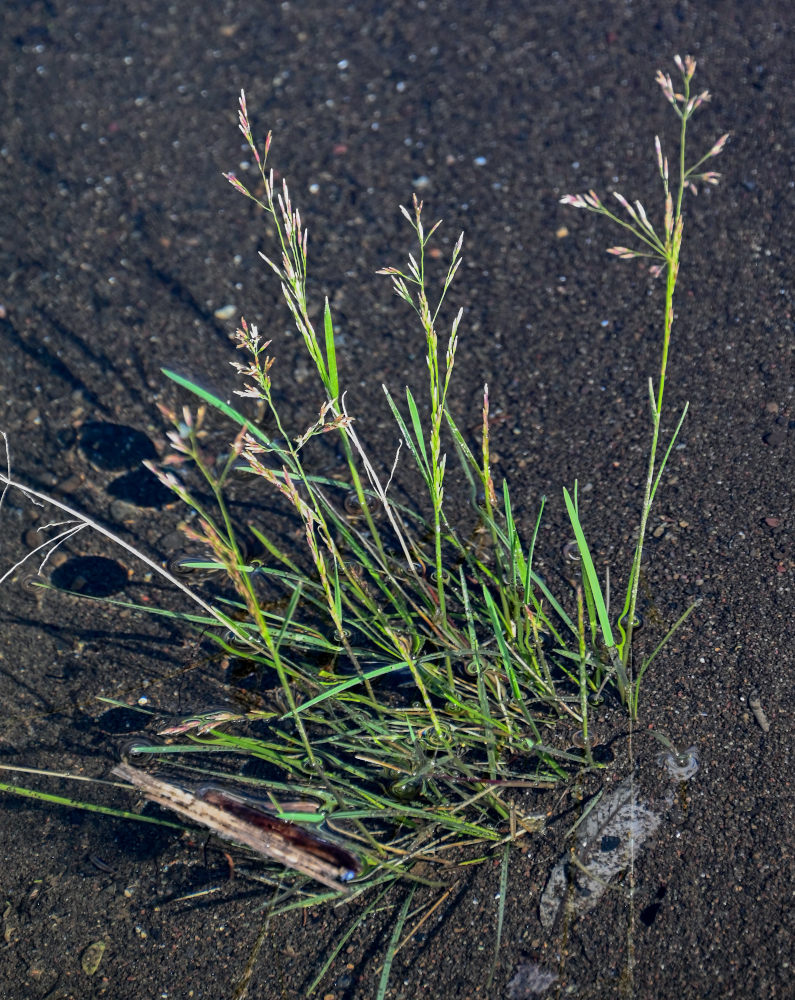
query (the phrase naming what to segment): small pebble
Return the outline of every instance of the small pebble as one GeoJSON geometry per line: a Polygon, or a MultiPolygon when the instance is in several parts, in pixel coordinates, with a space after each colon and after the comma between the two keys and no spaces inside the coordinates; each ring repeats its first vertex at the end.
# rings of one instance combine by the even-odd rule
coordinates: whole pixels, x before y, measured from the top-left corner
{"type": "Polygon", "coordinates": [[[763,732],[767,733],[770,729],[770,724],[762,708],[758,691],[754,689],[748,694],[748,704],[758,724],[763,732]]]}
{"type": "Polygon", "coordinates": [[[109,510],[111,518],[114,522],[130,522],[134,515],[134,509],[131,504],[121,500],[116,500],[111,503],[109,510]]]}
{"type": "Polygon", "coordinates": [[[777,428],[772,431],[763,435],[762,439],[765,444],[771,447],[776,447],[782,445],[786,439],[786,431],[782,428],[777,428]]]}
{"type": "Polygon", "coordinates": [[[35,549],[45,541],[46,535],[33,528],[32,528],[24,533],[23,540],[26,547],[30,549],[35,549]]]}
{"type": "Polygon", "coordinates": [[[59,492],[66,494],[71,494],[77,492],[82,485],[83,481],[79,475],[75,474],[60,482],[58,485],[59,492]]]}

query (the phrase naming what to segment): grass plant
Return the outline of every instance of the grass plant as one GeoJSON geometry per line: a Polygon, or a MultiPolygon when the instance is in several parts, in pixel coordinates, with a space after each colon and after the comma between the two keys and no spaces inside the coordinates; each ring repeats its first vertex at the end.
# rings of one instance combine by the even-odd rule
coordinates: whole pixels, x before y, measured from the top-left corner
{"type": "MultiPolygon", "coordinates": [[[[248,662],[262,677],[264,706],[253,711],[211,710],[202,706],[160,730],[170,742],[136,747],[136,759],[152,758],[186,782],[228,779],[277,803],[299,799],[302,821],[321,822],[362,858],[362,874],[347,887],[348,898],[375,890],[378,901],[397,883],[415,883],[402,898],[378,991],[383,992],[417,884],[446,890],[451,862],[476,862],[543,825],[536,798],[524,790],[564,787],[574,775],[600,767],[592,753],[591,718],[607,695],[621,701],[631,721],[637,718],[642,677],[683,616],[652,650],[634,662],[641,560],[650,511],[687,408],[664,443],[663,402],[684,222],[683,197],[697,182],[716,183],[718,175],[700,168],[726,144],[725,135],[692,167],[685,164],[688,121],[710,95],[690,96],[695,60],[676,57],[682,91],[662,72],[656,77],[680,121],[679,146],[672,178],[658,138],[654,143],[665,202],[662,226],[655,229],[642,205],[614,193],[627,218],[612,213],[594,192],[563,197],[563,203],[605,216],[633,236],[637,247],[612,246],[608,252],[623,259],[649,257],[665,279],[660,368],[656,386],[649,380],[652,435],[635,546],[618,615],[611,609],[583,528],[577,487],[563,491],[580,570],[574,591],[556,595],[533,568],[544,500],[528,538],[523,539],[507,484],[495,485],[490,462],[488,387],[484,387],[479,441],[471,442],[447,404],[464,311],[445,319],[446,299],[462,259],[463,233],[454,245],[437,293],[429,273],[429,245],[440,223],[426,229],[420,201],[402,210],[417,243],[404,268],[383,267],[398,297],[415,312],[424,341],[427,385],[422,395],[407,387],[403,401],[384,390],[402,442],[395,457],[368,456],[342,386],[331,308],[326,300],[319,330],[313,321],[307,289],[308,235],[285,181],[279,188],[267,166],[271,134],[260,149],[253,137],[244,94],[240,97],[239,126],[258,168],[251,188],[230,173],[231,186],[259,206],[276,234],[276,253],[266,258],[314,366],[323,401],[316,419],[303,429],[285,426],[273,391],[271,343],[243,319],[237,334],[240,404],[234,405],[173,369],[164,374],[198,401],[193,409],[165,410],[173,452],[152,469],[192,514],[187,550],[169,569],[147,562],[193,601],[191,613],[159,612],[199,630],[228,655],[248,662]],[[253,519],[243,530],[229,500],[229,481],[242,473],[271,493],[304,538],[300,548],[253,519]],[[447,456],[455,455],[471,492],[471,518],[454,524],[446,505],[447,456]],[[340,479],[318,474],[317,437],[332,434],[345,470],[340,479]],[[412,463],[426,493],[415,506],[396,499],[405,461],[412,463]],[[229,422],[231,444],[220,457],[206,444],[211,413],[229,422]],[[257,760],[261,777],[242,778],[240,762],[257,760]],[[571,745],[571,729],[579,730],[579,749],[571,745]]],[[[294,874],[292,893],[273,905],[272,914],[341,897],[294,874]]],[[[75,529],[97,523],[17,482],[9,471],[0,481],[65,511],[75,529]]],[[[501,901],[504,906],[509,858],[504,851],[501,901]]]]}

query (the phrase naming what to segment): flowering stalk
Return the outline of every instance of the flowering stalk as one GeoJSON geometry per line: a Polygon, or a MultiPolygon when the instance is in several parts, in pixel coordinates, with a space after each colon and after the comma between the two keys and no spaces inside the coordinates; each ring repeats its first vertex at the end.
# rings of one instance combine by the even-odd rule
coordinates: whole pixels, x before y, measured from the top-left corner
{"type": "Polygon", "coordinates": [[[690,55],[683,60],[677,55],[674,60],[682,79],[682,91],[676,91],[670,75],[658,70],[656,80],[680,120],[678,184],[675,198],[670,188],[668,159],[663,154],[659,137],[655,137],[656,158],[664,192],[663,236],[659,236],[639,200],[632,205],[618,191],[613,194],[629,216],[630,222],[616,215],[607,208],[594,191],[561,197],[562,203],[603,215],[629,232],[643,245],[643,250],[621,246],[609,247],[608,252],[622,259],[649,257],[657,260],[650,270],[656,276],[666,272],[666,281],[663,336],[659,379],[656,394],[651,377],[649,383],[652,423],[652,437],[637,542],[628,583],[626,599],[618,623],[621,639],[614,644],[630,686],[622,694],[632,716],[636,716],[638,691],[632,689],[631,656],[632,635],[636,624],[636,611],[641,559],[650,510],[662,473],[687,410],[687,403],[658,470],[657,459],[665,383],[673,318],[673,300],[678,274],[683,227],[682,203],[685,189],[697,194],[696,180],[716,185],[720,175],[713,172],[698,173],[702,164],[722,151],[729,136],[725,134],[692,166],[686,167],[686,136],[688,122],[697,108],[711,99],[708,90],[691,97],[691,83],[697,63],[690,55]]]}
{"type": "MultiPolygon", "coordinates": [[[[328,300],[325,302],[323,344],[310,319],[306,294],[308,231],[303,227],[299,211],[293,208],[286,180],[282,183],[281,192],[274,187],[274,171],[265,169],[273,133],[268,134],[261,154],[254,140],[248,115],[245,93],[241,90],[238,113],[239,127],[255,160],[264,191],[264,201],[253,193],[232,173],[224,173],[225,177],[234,188],[261,208],[273,220],[282,253],[280,262],[259,254],[279,278],[283,295],[323,384],[328,399],[322,414],[330,411],[332,419],[323,429],[337,429],[359,503],[377,548],[383,557],[381,539],[375,527],[355,461],[347,432],[349,419],[344,415],[339,385],[332,320],[328,300]]],[[[270,399],[270,379],[267,373],[274,359],[266,357],[263,365],[259,356],[269,344],[260,345],[255,326],[250,332],[243,323],[243,330],[238,332],[239,345],[248,351],[253,362],[248,366],[234,364],[239,373],[254,380],[239,395],[263,399],[279,421],[270,399]]],[[[315,503],[315,512],[320,515],[321,505],[315,503]]]]}
{"type": "MultiPolygon", "coordinates": [[[[445,354],[443,374],[440,368],[436,322],[440,308],[461,261],[462,233],[456,243],[438,302],[433,310],[428,299],[425,269],[425,247],[440,223],[436,222],[426,234],[421,220],[422,204],[414,195],[413,203],[414,215],[401,205],[401,211],[417,234],[419,245],[419,262],[410,254],[407,275],[394,267],[382,268],[377,273],[391,277],[396,294],[413,308],[419,317],[426,336],[426,358],[428,369],[431,418],[430,435],[430,463],[426,461],[420,463],[431,496],[435,547],[436,579],[440,619],[446,623],[446,606],[442,552],[443,488],[446,458],[441,449],[441,428],[458,339],[458,328],[464,311],[460,309],[453,322],[445,354]],[[417,287],[416,300],[410,288],[410,284],[417,287]]],[[[408,396],[418,446],[425,460],[424,435],[419,431],[419,418],[410,392],[408,396]]]]}

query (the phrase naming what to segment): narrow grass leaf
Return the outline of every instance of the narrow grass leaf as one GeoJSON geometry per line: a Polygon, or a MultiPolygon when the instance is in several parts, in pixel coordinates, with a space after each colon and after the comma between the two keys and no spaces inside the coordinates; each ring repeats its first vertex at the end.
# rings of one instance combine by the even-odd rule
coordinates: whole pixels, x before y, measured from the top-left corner
{"type": "Polygon", "coordinates": [[[417,443],[422,453],[426,469],[430,469],[428,462],[427,453],[422,425],[418,410],[411,390],[407,386],[406,391],[407,401],[417,443]]]}
{"type": "Polygon", "coordinates": [[[511,844],[507,843],[503,847],[499,888],[497,923],[495,938],[494,952],[489,975],[485,989],[490,990],[499,960],[502,937],[508,882],[509,863],[511,844]]]}
{"type": "Polygon", "coordinates": [[[596,605],[596,609],[605,642],[608,647],[615,647],[613,635],[606,607],[596,572],[579,518],[577,510],[567,489],[564,487],[564,498],[572,527],[574,531],[584,570],[596,605]]]}
{"type": "Polygon", "coordinates": [[[245,417],[225,401],[210,391],[200,386],[196,383],[172,370],[163,368],[162,373],[168,378],[189,391],[215,408],[234,422],[243,427],[251,434],[267,447],[286,457],[286,453],[282,452],[256,425],[245,417]]]}
{"type": "MultiPolygon", "coordinates": [[[[344,946],[360,925],[380,904],[392,887],[391,883],[387,888],[378,895],[366,908],[362,913],[357,915],[356,919],[352,921],[348,929],[336,943],[329,957],[323,964],[318,974],[307,989],[307,996],[311,996],[315,991],[333,962],[344,946]]],[[[283,913],[299,904],[291,904],[291,906],[278,911],[283,913]]],[[[328,898],[337,898],[329,895],[328,898]]]]}
{"type": "Polygon", "coordinates": [[[530,543],[525,563],[524,592],[524,602],[527,603],[530,593],[530,589],[533,559],[536,542],[538,536],[546,498],[542,495],[539,510],[530,543]]]}
{"type": "Polygon", "coordinates": [[[15,795],[66,807],[107,815],[114,817],[159,825],[180,830],[187,829],[184,825],[119,809],[83,802],[65,797],[0,782],[0,791],[15,795]]]}
{"type": "Polygon", "coordinates": [[[651,506],[662,476],[670,455],[678,436],[687,413],[689,406],[689,401],[684,407],[674,432],[662,460],[649,497],[649,506],[651,506]]]}
{"type": "Polygon", "coordinates": [[[421,473],[426,484],[430,487],[432,479],[425,452],[424,442],[420,436],[422,446],[422,453],[418,451],[413,438],[402,416],[386,386],[383,387],[388,403],[405,442],[421,473]]]}
{"type": "Polygon", "coordinates": [[[328,373],[327,378],[327,387],[332,399],[337,400],[339,393],[339,387],[335,345],[334,338],[332,318],[328,298],[326,298],[324,312],[324,325],[326,356],[328,373]]]}
{"type": "Polygon", "coordinates": [[[412,886],[408,892],[394,925],[391,937],[388,946],[375,1000],[384,1000],[388,986],[393,961],[403,929],[416,888],[412,886]]]}

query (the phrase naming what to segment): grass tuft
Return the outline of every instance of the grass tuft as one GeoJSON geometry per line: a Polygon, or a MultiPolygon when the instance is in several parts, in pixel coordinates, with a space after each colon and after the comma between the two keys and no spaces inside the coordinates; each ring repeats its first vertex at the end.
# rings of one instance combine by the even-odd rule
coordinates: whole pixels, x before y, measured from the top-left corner
{"type": "MultiPolygon", "coordinates": [[[[191,514],[186,553],[170,571],[147,559],[147,565],[190,597],[191,613],[157,611],[200,631],[222,651],[250,664],[262,680],[261,708],[239,713],[202,707],[160,729],[161,744],[137,747],[137,760],[149,758],[184,782],[225,781],[261,798],[250,810],[275,811],[281,822],[313,822],[361,859],[361,872],[345,889],[349,899],[373,890],[379,907],[397,882],[411,882],[394,927],[377,993],[382,996],[416,886],[447,887],[452,861],[476,863],[503,846],[498,945],[508,884],[508,844],[540,827],[536,792],[566,784],[572,777],[601,767],[592,754],[592,724],[606,695],[621,703],[631,722],[638,716],[641,681],[652,660],[692,608],[635,664],[641,561],[649,514],[685,413],[663,445],[663,401],[683,229],[683,195],[698,182],[715,183],[718,175],[700,169],[724,148],[726,135],[690,167],[685,166],[688,121],[710,95],[690,96],[695,61],[677,59],[682,93],[661,72],[657,78],[681,125],[673,175],[657,138],[654,149],[663,190],[662,224],[655,227],[641,204],[614,193],[624,215],[613,214],[594,192],[564,196],[561,202],[605,216],[635,240],[637,247],[615,246],[607,251],[620,259],[649,258],[665,282],[659,375],[649,382],[651,440],[636,543],[618,616],[597,571],[583,525],[577,487],[563,491],[578,572],[572,588],[557,595],[532,567],[544,502],[528,538],[523,538],[507,484],[495,484],[490,463],[488,386],[484,388],[479,442],[470,441],[447,404],[464,311],[445,321],[443,307],[462,261],[463,233],[455,243],[436,294],[426,266],[438,222],[426,229],[421,201],[401,209],[416,240],[406,266],[382,268],[398,298],[415,313],[426,351],[424,391],[406,388],[404,401],[383,387],[402,442],[396,456],[368,455],[343,389],[331,310],[326,300],[319,331],[314,325],[307,292],[307,232],[285,181],[277,187],[267,163],[272,135],[260,150],[253,138],[245,97],[241,92],[238,122],[260,172],[253,190],[228,173],[231,185],[260,208],[276,233],[275,251],[264,260],[274,273],[315,370],[323,405],[307,427],[287,427],[272,391],[276,368],[270,342],[243,319],[236,334],[240,386],[235,405],[171,369],[164,374],[197,402],[178,411],[165,409],[172,453],[151,469],[191,514]],[[242,525],[230,501],[230,481],[243,475],[269,496],[302,537],[297,547],[259,519],[242,525]],[[453,521],[445,496],[451,455],[471,489],[471,515],[463,524],[453,521]],[[332,434],[346,471],[339,479],[319,474],[316,439],[332,434]],[[220,456],[208,450],[206,428],[211,412],[228,423],[230,444],[220,456]],[[396,499],[407,462],[425,488],[416,506],[396,499]],[[261,779],[242,778],[240,762],[257,762],[261,779]]],[[[293,894],[274,904],[274,914],[336,898],[294,871],[293,894]]],[[[53,503],[71,518],[65,534],[89,525],[125,547],[96,522],[11,478],[10,462],[1,481],[37,502],[53,503]]]]}

